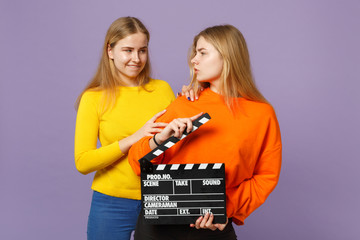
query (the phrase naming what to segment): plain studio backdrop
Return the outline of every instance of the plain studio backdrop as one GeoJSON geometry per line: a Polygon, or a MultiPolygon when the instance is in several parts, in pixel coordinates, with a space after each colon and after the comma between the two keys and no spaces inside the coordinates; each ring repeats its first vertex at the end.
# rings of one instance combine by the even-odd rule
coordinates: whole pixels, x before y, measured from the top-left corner
{"type": "Polygon", "coordinates": [[[360,191],[359,183],[360,113],[360,80],[360,1],[356,0],[257,0],[220,1],[210,0],[173,1],[67,0],[58,1],[42,0],[1,0],[0,5],[0,193],[0,239],[86,239],[86,228],[92,192],[90,188],[93,174],[84,176],[77,172],[74,165],[73,144],[76,114],[74,103],[78,95],[95,72],[99,59],[105,33],[112,21],[122,16],[134,16],[143,21],[150,31],[150,54],[153,70],[153,77],[168,81],[176,93],[189,81],[189,70],[187,64],[187,53],[195,34],[209,26],[228,23],[240,29],[246,38],[251,56],[252,66],[257,85],[276,110],[282,133],[283,149],[283,163],[279,184],[264,204],[246,219],[244,226],[235,227],[239,239],[359,239],[360,191]]]}

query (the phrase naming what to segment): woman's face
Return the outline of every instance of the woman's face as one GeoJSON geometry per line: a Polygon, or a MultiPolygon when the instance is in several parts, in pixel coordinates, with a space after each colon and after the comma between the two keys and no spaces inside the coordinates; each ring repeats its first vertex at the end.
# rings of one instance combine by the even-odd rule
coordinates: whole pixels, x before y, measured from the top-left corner
{"type": "Polygon", "coordinates": [[[208,42],[202,37],[200,37],[197,42],[196,47],[196,53],[191,62],[193,65],[196,76],[197,81],[202,82],[209,82],[211,86],[215,87],[215,90],[219,90],[220,77],[222,72],[223,66],[223,61],[222,57],[218,51],[217,51],[213,45],[208,42]]]}
{"type": "Polygon", "coordinates": [[[145,34],[141,33],[136,33],[128,36],[118,41],[113,48],[109,47],[108,50],[108,55],[110,59],[112,59],[119,75],[124,83],[129,86],[137,86],[136,78],[143,69],[146,63],[148,54],[148,50],[147,48],[148,44],[148,40],[145,34]]]}

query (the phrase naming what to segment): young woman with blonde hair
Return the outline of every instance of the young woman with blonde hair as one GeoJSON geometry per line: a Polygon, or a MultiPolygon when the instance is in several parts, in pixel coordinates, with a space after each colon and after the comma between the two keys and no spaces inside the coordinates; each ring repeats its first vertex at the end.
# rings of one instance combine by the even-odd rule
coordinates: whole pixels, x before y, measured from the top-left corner
{"type": "Polygon", "coordinates": [[[127,159],[127,153],[132,144],[145,136],[152,136],[168,124],[159,122],[155,123],[156,119],[163,114],[165,109],[175,98],[170,86],[164,81],[150,78],[150,64],[148,52],[149,33],[145,26],[135,17],[123,17],[114,21],[108,29],[103,46],[101,59],[96,74],[78,98],[76,105],[78,111],[77,115],[75,135],[75,162],[77,170],[83,174],[87,174],[96,171],[92,186],[94,190],[88,222],[88,239],[104,240],[119,239],[130,239],[131,233],[134,229],[141,206],[140,199],[140,179],[132,171],[127,159]],[[101,142],[101,147],[97,148],[97,139],[101,142]]]}
{"type": "Polygon", "coordinates": [[[185,128],[189,133],[192,129],[192,121],[198,117],[201,112],[207,112],[211,117],[210,121],[152,161],[155,164],[218,163],[225,163],[226,205],[228,221],[224,224],[213,224],[213,214],[207,214],[198,218],[192,225],[151,225],[144,223],[142,214],[139,216],[134,238],[143,240],[154,239],[236,239],[236,235],[231,222],[241,226],[247,217],[264,202],[277,184],[280,172],[281,160],[281,141],[280,130],[274,110],[257,88],[252,77],[249,55],[245,40],[240,31],[231,25],[221,25],[208,28],[199,33],[194,39],[189,60],[190,67],[193,73],[192,83],[196,92],[202,87],[206,89],[201,92],[198,101],[190,102],[183,97],[176,99],[167,109],[166,113],[157,120],[170,123],[162,131],[151,137],[145,137],[132,146],[129,152],[129,162],[136,174],[140,175],[139,159],[171,136],[180,137],[185,128]]]}

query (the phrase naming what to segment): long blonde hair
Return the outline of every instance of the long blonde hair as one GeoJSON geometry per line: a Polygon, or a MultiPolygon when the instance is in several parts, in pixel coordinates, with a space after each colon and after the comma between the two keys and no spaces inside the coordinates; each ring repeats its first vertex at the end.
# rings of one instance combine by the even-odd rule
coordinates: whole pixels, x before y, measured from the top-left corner
{"type": "MultiPolygon", "coordinates": [[[[82,96],[88,89],[101,90],[105,90],[105,94],[103,100],[103,107],[107,108],[115,103],[116,93],[116,86],[122,86],[123,84],[116,72],[116,69],[113,60],[108,57],[108,47],[113,48],[118,41],[132,34],[139,33],[144,33],[146,36],[149,43],[150,38],[150,34],[142,22],[138,19],[134,17],[121,17],[114,21],[110,26],[105,37],[105,39],[102,50],[102,55],[96,72],[93,78],[91,79],[77,99],[75,104],[75,108],[78,108],[82,96]]],[[[144,85],[148,83],[150,79],[150,64],[149,55],[148,53],[146,63],[143,69],[137,77],[138,85],[144,87],[144,85]]]]}
{"type": "Polygon", "coordinates": [[[196,54],[196,48],[199,38],[202,37],[214,46],[223,58],[223,67],[220,79],[220,93],[224,98],[227,105],[232,108],[234,103],[233,98],[242,97],[255,101],[268,103],[264,96],[260,92],[257,88],[252,74],[249,54],[246,42],[240,31],[232,25],[219,25],[207,28],[194,37],[188,60],[191,71],[192,77],[191,85],[193,86],[195,91],[199,93],[201,87],[208,87],[210,83],[199,83],[196,79],[196,75],[193,70],[193,66],[191,63],[191,59],[193,59],[196,54]]]}

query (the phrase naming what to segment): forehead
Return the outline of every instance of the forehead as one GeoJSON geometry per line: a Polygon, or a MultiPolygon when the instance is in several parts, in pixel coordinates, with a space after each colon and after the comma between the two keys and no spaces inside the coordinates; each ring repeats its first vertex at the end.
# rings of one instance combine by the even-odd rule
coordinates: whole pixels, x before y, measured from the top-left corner
{"type": "Polygon", "coordinates": [[[216,50],[214,46],[210,43],[203,37],[201,36],[198,40],[196,44],[196,48],[197,50],[201,49],[210,50],[216,50]]]}
{"type": "Polygon", "coordinates": [[[148,44],[148,40],[145,34],[140,32],[139,33],[131,34],[120,40],[116,43],[117,46],[126,47],[146,47],[148,44]]]}

